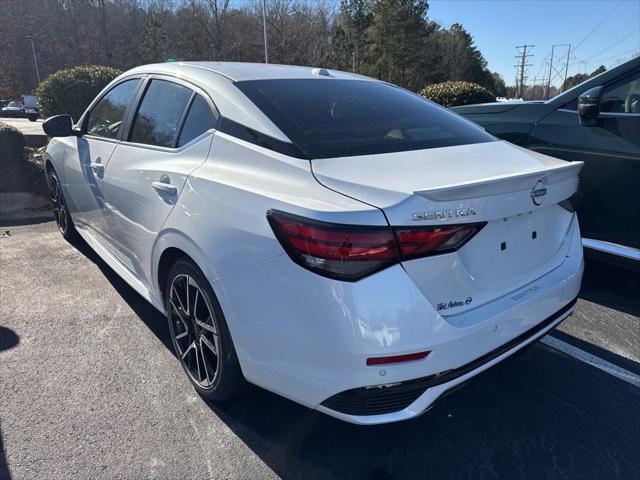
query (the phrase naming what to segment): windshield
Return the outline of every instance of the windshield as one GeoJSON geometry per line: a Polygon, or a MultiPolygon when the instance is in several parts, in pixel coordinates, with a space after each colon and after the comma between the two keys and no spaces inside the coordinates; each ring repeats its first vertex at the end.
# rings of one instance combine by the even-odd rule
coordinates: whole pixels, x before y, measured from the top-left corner
{"type": "Polygon", "coordinates": [[[356,80],[316,79],[275,79],[236,82],[236,86],[262,110],[308,158],[325,158],[397,152],[496,141],[493,137],[480,128],[443,108],[403,89],[381,82],[356,80]]]}

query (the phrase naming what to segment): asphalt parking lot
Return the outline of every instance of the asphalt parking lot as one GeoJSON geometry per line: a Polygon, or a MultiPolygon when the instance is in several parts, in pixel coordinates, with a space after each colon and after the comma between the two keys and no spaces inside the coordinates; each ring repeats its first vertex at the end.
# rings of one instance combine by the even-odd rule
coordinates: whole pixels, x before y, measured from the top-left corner
{"type": "MultiPolygon", "coordinates": [[[[441,401],[424,416],[408,422],[376,427],[361,427],[343,423],[256,388],[240,399],[218,405],[208,405],[193,392],[171,350],[164,318],[113,273],[86,245],[65,243],[51,221],[34,225],[4,226],[0,230],[0,479],[149,478],[330,479],[334,478],[391,479],[640,479],[640,388],[540,343],[485,373],[441,401]]],[[[631,372],[640,373],[640,283],[636,275],[601,264],[589,263],[577,312],[553,335],[631,372]]]]}

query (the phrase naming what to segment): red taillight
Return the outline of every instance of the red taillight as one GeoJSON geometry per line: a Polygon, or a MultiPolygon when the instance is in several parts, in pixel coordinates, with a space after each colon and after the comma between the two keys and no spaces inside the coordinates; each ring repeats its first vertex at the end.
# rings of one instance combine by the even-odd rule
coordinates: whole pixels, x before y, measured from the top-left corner
{"type": "Polygon", "coordinates": [[[366,359],[366,365],[370,366],[392,364],[397,363],[420,360],[426,358],[430,351],[424,351],[426,352],[421,352],[409,354],[392,356],[380,357],[372,357],[366,359]]]}
{"type": "Polygon", "coordinates": [[[432,227],[425,229],[412,229],[396,228],[395,230],[401,250],[403,260],[421,257],[436,254],[444,253],[457,250],[469,240],[481,229],[484,224],[453,225],[455,226],[432,227]]]}
{"type": "Polygon", "coordinates": [[[267,217],[276,236],[285,250],[294,261],[303,267],[325,276],[342,280],[354,281],[401,261],[439,253],[444,253],[458,249],[483,227],[484,223],[436,227],[414,228],[371,227],[336,224],[321,222],[272,210],[267,213],[267,217]]]}

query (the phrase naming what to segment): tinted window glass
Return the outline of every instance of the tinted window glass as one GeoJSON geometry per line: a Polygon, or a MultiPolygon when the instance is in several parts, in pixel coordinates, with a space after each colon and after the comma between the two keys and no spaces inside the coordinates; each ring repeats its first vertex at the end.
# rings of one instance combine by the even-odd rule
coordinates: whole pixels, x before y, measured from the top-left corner
{"type": "Polygon", "coordinates": [[[627,113],[640,113],[640,72],[636,72],[606,88],[602,96],[601,107],[600,112],[627,113]]]}
{"type": "Polygon", "coordinates": [[[135,118],[130,139],[133,142],[166,147],[175,147],[176,139],[181,120],[192,94],[190,89],[171,82],[160,80],[152,80],[146,91],[135,118]]]}
{"type": "Polygon", "coordinates": [[[356,80],[310,79],[276,79],[238,82],[236,84],[293,142],[309,158],[322,158],[361,155],[431,148],[494,141],[495,139],[480,128],[456,115],[405,90],[384,83],[356,80]]]}
{"type": "Polygon", "coordinates": [[[92,109],[87,120],[87,133],[93,135],[108,138],[117,138],[126,109],[132,101],[139,79],[132,79],[121,83],[110,90],[92,109]]]}
{"type": "Polygon", "coordinates": [[[575,98],[575,99],[562,106],[561,108],[567,110],[577,111],[578,103],[578,98],[575,98]]]}
{"type": "Polygon", "coordinates": [[[189,142],[208,130],[215,126],[215,118],[209,105],[201,95],[196,95],[190,107],[179,138],[178,146],[182,146],[189,142]]]}

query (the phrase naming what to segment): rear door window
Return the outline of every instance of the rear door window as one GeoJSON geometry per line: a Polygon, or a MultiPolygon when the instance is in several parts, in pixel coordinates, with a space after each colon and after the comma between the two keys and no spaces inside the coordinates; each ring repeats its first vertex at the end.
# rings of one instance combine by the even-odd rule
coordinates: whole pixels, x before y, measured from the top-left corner
{"type": "Polygon", "coordinates": [[[381,82],[344,79],[273,79],[236,82],[236,86],[270,118],[308,158],[324,158],[397,152],[496,141],[493,137],[474,124],[441,107],[403,89],[381,82]]]}
{"type": "Polygon", "coordinates": [[[131,142],[163,147],[174,148],[176,144],[179,128],[193,92],[188,88],[169,81],[154,79],[149,84],[133,121],[130,137],[131,142]]]}
{"type": "Polygon", "coordinates": [[[206,100],[201,95],[196,94],[191,104],[179,137],[178,147],[185,145],[216,125],[216,117],[206,100]]]}

